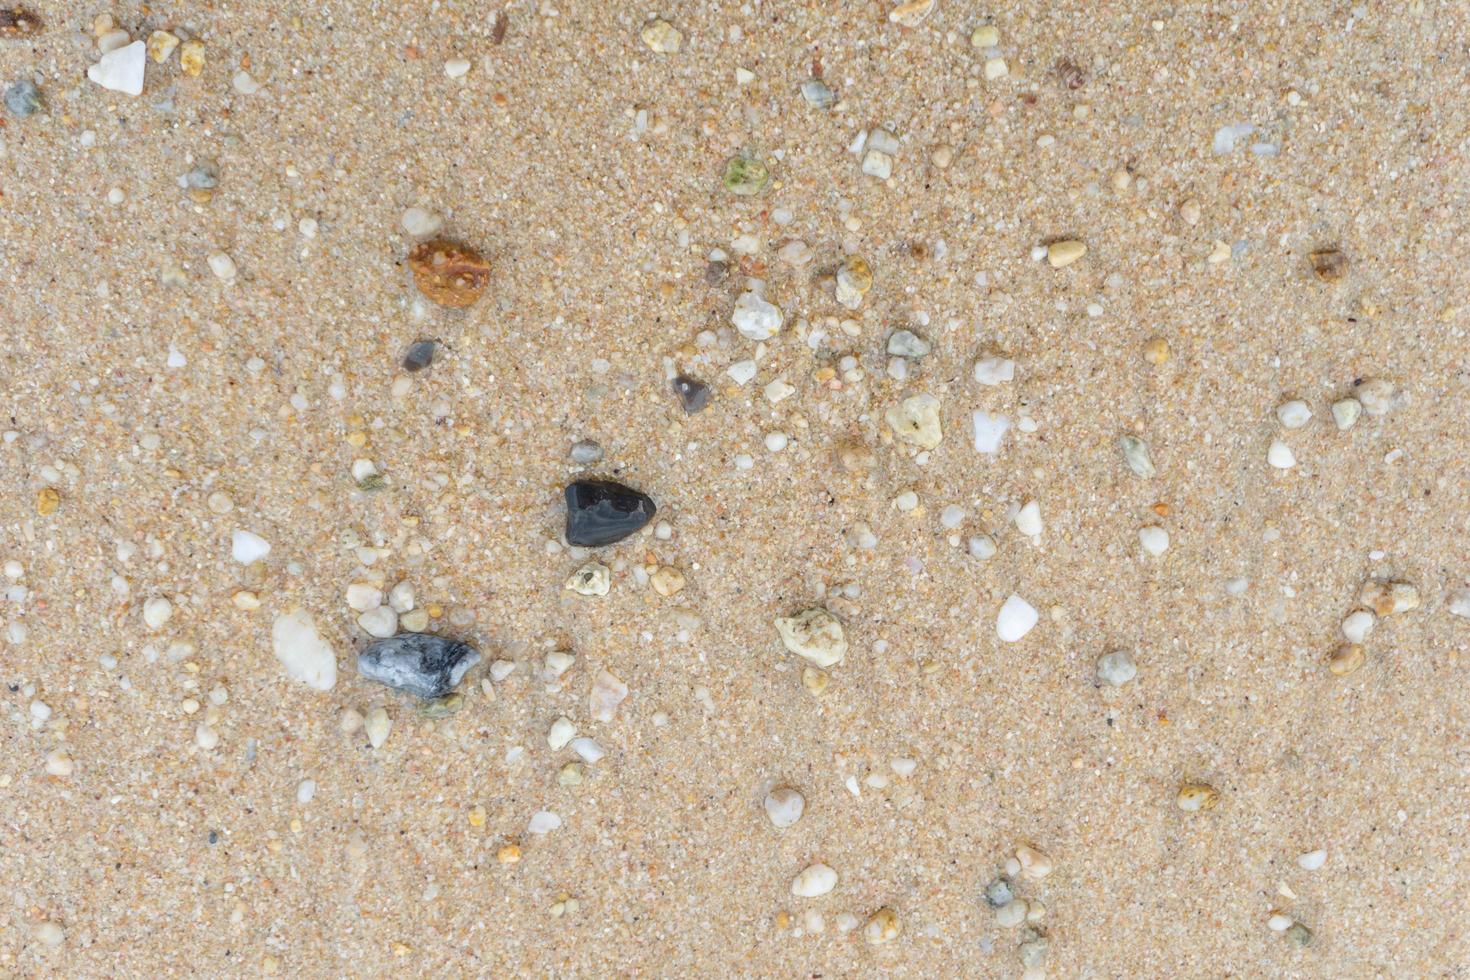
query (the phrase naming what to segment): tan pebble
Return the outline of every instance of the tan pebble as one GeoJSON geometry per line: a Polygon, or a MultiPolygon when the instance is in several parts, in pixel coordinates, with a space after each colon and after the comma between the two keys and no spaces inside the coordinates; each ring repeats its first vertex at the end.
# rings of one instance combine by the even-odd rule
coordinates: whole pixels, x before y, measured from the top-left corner
{"type": "Polygon", "coordinates": [[[1181,218],[1188,224],[1192,226],[1197,224],[1201,216],[1201,207],[1198,201],[1191,199],[1182,203],[1179,210],[1181,218]]]}
{"type": "Polygon", "coordinates": [[[1337,647],[1329,657],[1328,662],[1328,667],[1332,674],[1339,676],[1348,676],[1362,667],[1365,662],[1365,653],[1362,644],[1346,643],[1337,647]]]}
{"type": "Polygon", "coordinates": [[[1176,800],[1178,807],[1187,812],[1207,811],[1214,808],[1219,801],[1219,793],[1211,785],[1200,783],[1184,783],[1179,789],[1176,800]]]}
{"type": "Polygon", "coordinates": [[[1015,856],[1021,866],[1021,872],[1023,876],[1035,880],[1042,879],[1052,872],[1054,865],[1052,859],[1044,853],[1028,845],[1022,845],[1015,851],[1015,856]]]}
{"type": "Polygon", "coordinates": [[[487,813],[484,807],[479,804],[471,808],[467,816],[468,821],[472,827],[479,828],[485,825],[487,817],[487,813]]]}
{"type": "Polygon", "coordinates": [[[878,945],[890,942],[898,938],[902,931],[901,922],[896,912],[889,908],[882,908],[873,914],[865,924],[863,932],[865,940],[872,945],[878,945]]]}
{"type": "Polygon", "coordinates": [[[1143,345],[1143,355],[1146,361],[1154,365],[1161,365],[1169,360],[1171,352],[1167,340],[1162,337],[1153,337],[1143,345]]]}
{"type": "Polygon", "coordinates": [[[404,630],[411,632],[422,632],[427,628],[429,617],[428,611],[421,609],[415,609],[403,614],[400,618],[399,623],[404,630]]]}
{"type": "Polygon", "coordinates": [[[683,41],[683,34],[666,20],[656,19],[649,22],[641,29],[640,36],[647,47],[654,52],[668,54],[680,52],[683,41]]]}
{"type": "Polygon", "coordinates": [[[338,723],[340,731],[346,734],[353,734],[362,728],[364,722],[363,715],[354,709],[349,708],[343,710],[339,715],[338,723]]]}
{"type": "Polygon", "coordinates": [[[970,40],[972,47],[979,48],[996,47],[999,43],[999,36],[998,29],[993,25],[986,25],[977,26],[972,33],[970,40]]]}
{"type": "Polygon", "coordinates": [[[202,73],[205,63],[205,46],[203,42],[197,39],[191,39],[183,42],[180,48],[180,56],[181,68],[184,74],[191,77],[197,77],[202,73]]]}
{"type": "Polygon", "coordinates": [[[1370,581],[1363,586],[1358,600],[1383,618],[1395,613],[1410,611],[1418,607],[1420,600],[1417,588],[1409,583],[1370,581]]]}
{"type": "Polygon", "coordinates": [[[686,581],[684,575],[678,570],[670,566],[661,566],[650,577],[650,582],[655,592],[661,596],[668,597],[677,593],[685,587],[686,581]]]}
{"type": "Polygon", "coordinates": [[[1075,262],[1084,256],[1087,251],[1086,245],[1076,240],[1061,240],[1050,244],[1047,249],[1047,258],[1050,265],[1054,268],[1063,268],[1075,262]]]}
{"type": "Polygon", "coordinates": [[[52,487],[45,487],[38,491],[36,509],[39,516],[48,516],[52,514],[58,509],[61,497],[58,491],[52,487]]]}
{"type": "Polygon", "coordinates": [[[1229,260],[1231,256],[1231,249],[1228,244],[1220,240],[1215,240],[1211,251],[1206,259],[1207,263],[1212,264],[1219,264],[1229,260]]]}
{"type": "Polygon", "coordinates": [[[238,608],[245,611],[254,611],[260,608],[261,602],[257,594],[250,590],[242,589],[236,591],[232,596],[232,603],[238,608]]]}
{"type": "Polygon", "coordinates": [[[1346,257],[1337,247],[1326,247],[1311,252],[1309,257],[1314,273],[1318,279],[1324,282],[1335,282],[1341,279],[1345,271],[1346,265],[1346,257]]]}
{"type": "Polygon", "coordinates": [[[566,787],[580,785],[584,780],[585,769],[582,762],[569,762],[559,770],[557,780],[559,786],[566,787]]]}
{"type": "Polygon", "coordinates": [[[58,748],[47,754],[45,761],[45,771],[49,775],[61,778],[71,777],[74,770],[74,765],[64,749],[58,748]]]}
{"type": "Polygon", "coordinates": [[[825,693],[829,686],[831,679],[829,674],[817,667],[805,667],[802,673],[802,684],[806,691],[814,696],[819,697],[825,693]]]}
{"type": "Polygon", "coordinates": [[[167,31],[155,30],[150,36],[146,45],[147,52],[153,62],[160,64],[168,60],[175,48],[179,46],[180,40],[177,36],[167,31]]]}
{"type": "Polygon", "coordinates": [[[497,852],[497,860],[504,865],[509,865],[517,863],[521,860],[522,855],[522,851],[519,845],[512,843],[501,846],[497,852]]]}
{"type": "Polygon", "coordinates": [[[954,155],[954,149],[947,145],[941,145],[934,150],[931,156],[932,162],[940,169],[945,169],[949,167],[953,161],[954,155]]]}
{"type": "Polygon", "coordinates": [[[918,26],[932,13],[936,5],[937,0],[908,0],[908,2],[902,3],[890,11],[889,16],[890,21],[910,28],[918,26]]]}

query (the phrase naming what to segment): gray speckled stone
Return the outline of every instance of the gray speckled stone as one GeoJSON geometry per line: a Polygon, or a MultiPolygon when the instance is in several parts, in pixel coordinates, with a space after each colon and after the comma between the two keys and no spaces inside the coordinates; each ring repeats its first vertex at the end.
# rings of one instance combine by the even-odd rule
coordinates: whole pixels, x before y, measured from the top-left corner
{"type": "Polygon", "coordinates": [[[480,654],[468,644],[431,634],[404,633],[376,641],[358,654],[358,670],[364,677],[426,699],[440,698],[449,693],[480,659],[480,654]]]}

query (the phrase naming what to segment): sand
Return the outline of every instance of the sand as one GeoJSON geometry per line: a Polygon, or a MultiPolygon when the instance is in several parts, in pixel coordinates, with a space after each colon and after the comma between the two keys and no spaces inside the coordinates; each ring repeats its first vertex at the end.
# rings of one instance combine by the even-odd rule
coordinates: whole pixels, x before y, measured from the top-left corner
{"type": "Polygon", "coordinates": [[[95,8],[44,2],[39,34],[0,41],[1,82],[33,78],[47,108],[0,128],[0,432],[1,659],[0,973],[10,976],[1022,976],[1021,944],[1045,936],[1046,977],[1453,977],[1470,965],[1464,658],[1470,623],[1449,609],[1470,574],[1465,259],[1467,11],[1450,2],[1161,6],[1028,2],[994,10],[944,0],[914,29],[888,20],[889,4],[539,4],[243,3],[109,8],[131,39],[165,27],[206,42],[202,75],[150,61],[137,99],[92,84],[95,8]],[[356,674],[353,654],[367,642],[344,590],[408,581],[434,630],[483,652],[448,718],[356,674]],[[421,206],[493,264],[486,295],[462,311],[429,304],[412,285],[403,212],[421,206]],[[653,496],[659,515],[639,536],[582,555],[563,545],[563,486],[582,475],[616,478],[653,496]],[[816,606],[840,618],[849,648],[816,697],[773,621],[816,606]],[[1420,606],[1378,621],[1351,676],[1324,666],[1367,580],[1412,583],[1420,606]],[[296,606],[309,612],[338,659],[330,690],[292,680],[272,652],[272,622],[296,606]],[[1015,890],[1046,910],[1031,932],[1000,924],[982,894],[1021,844],[1044,851],[1055,869],[1015,890]],[[889,407],[923,392],[939,400],[944,440],[926,456],[888,428],[889,407]],[[786,315],[782,332],[759,348],[729,326],[749,276],[786,315]],[[1338,431],[1328,407],[1370,377],[1395,385],[1392,411],[1338,431]],[[606,752],[570,787],[546,733],[563,716],[606,752]],[[875,280],[855,312],[837,304],[831,276],[847,253],[866,259],[875,280]],[[878,125],[900,141],[887,182],[865,174],[853,140],[878,125]],[[727,158],[743,151],[769,164],[769,187],[740,197],[720,185],[727,158]],[[995,615],[1012,593],[1038,610],[1038,625],[1015,643],[1000,642],[995,615]],[[610,722],[593,720],[587,694],[603,669],[630,688],[610,722]],[[933,345],[895,381],[884,344],[901,328],[933,345]],[[777,830],[762,803],[781,784],[806,797],[800,822],[777,830]],[[668,384],[676,370],[714,387],[708,408],[686,416],[668,384]],[[1097,686],[1095,660],[1131,649],[1139,673],[1122,688],[1097,686]],[[976,409],[1013,423],[994,456],[970,445],[976,409]],[[594,558],[612,570],[606,597],[565,590],[566,578],[594,558]],[[1117,446],[1125,432],[1148,441],[1158,475],[1133,476],[1117,446]],[[639,33],[660,12],[684,38],[678,52],[649,50],[639,33]],[[379,749],[341,720],[377,707],[393,725],[379,749]],[[980,386],[971,368],[987,352],[1016,361],[1014,381],[980,386]],[[798,898],[790,883],[817,862],[837,873],[830,894],[798,898]],[[233,531],[258,533],[272,550],[247,568],[230,556],[233,531]],[[205,157],[218,165],[218,187],[191,197],[178,182],[205,157]],[[433,367],[408,375],[399,361],[417,339],[441,341],[433,367]],[[862,924],[884,907],[902,924],[898,939],[870,945],[862,924]],[[1175,804],[1183,783],[1211,785],[1218,805],[1187,813],[1175,804]],[[1291,397],[1312,408],[1306,427],[1283,431],[1272,410],[1291,397]],[[1347,260],[1335,281],[1315,276],[1310,252],[1333,247],[1347,260]],[[798,91],[818,69],[839,102],[816,109],[798,91]],[[1035,256],[1063,238],[1087,249],[1063,269],[1035,256]],[[1311,929],[1308,947],[1267,926],[1274,911],[1311,929]],[[1036,501],[1042,533],[1023,537],[1009,515],[1036,501]],[[541,673],[554,650],[577,654],[557,683],[541,673]],[[646,583],[663,566],[687,582],[668,596],[646,583]],[[601,463],[570,462],[577,439],[602,443],[601,463]],[[371,459],[382,488],[359,490],[352,464],[371,459]],[[1139,528],[1166,529],[1168,550],[1145,554],[1139,528]],[[999,51],[973,48],[970,33],[988,20],[999,51]],[[777,257],[790,240],[813,251],[800,268],[777,257]],[[150,629],[143,609],[163,596],[173,615],[150,629]],[[1292,469],[1267,464],[1273,439],[1293,450],[1292,469]],[[725,369],[753,357],[757,376],[741,387],[725,369]],[[966,553],[981,532],[998,544],[988,561],[966,553]],[[1222,127],[1256,127],[1216,153],[1222,127]]]}

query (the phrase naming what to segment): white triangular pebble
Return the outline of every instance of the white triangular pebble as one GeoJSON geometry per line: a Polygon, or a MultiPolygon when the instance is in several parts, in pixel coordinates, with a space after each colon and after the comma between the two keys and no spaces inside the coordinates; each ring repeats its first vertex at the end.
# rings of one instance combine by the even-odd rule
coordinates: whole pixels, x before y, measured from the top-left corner
{"type": "Polygon", "coordinates": [[[96,63],[88,67],[87,75],[90,80],[104,88],[131,96],[138,96],[142,93],[146,63],[146,43],[139,40],[107,53],[96,63]]]}
{"type": "Polygon", "coordinates": [[[1001,608],[997,618],[996,629],[1001,640],[1007,642],[1016,642],[1025,636],[1038,622],[1038,613],[1028,602],[1017,595],[1011,594],[1001,608]]]}

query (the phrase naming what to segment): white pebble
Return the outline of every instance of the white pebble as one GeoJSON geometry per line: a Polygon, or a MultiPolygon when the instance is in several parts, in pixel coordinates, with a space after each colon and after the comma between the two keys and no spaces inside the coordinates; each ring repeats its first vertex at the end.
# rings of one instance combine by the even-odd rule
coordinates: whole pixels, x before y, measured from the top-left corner
{"type": "Polygon", "coordinates": [[[1026,901],[1018,898],[1013,900],[995,910],[996,924],[1004,928],[1009,928],[1017,926],[1024,922],[1027,914],[1028,907],[1026,901]]]}
{"type": "Polygon", "coordinates": [[[1141,545],[1145,552],[1154,557],[1162,555],[1169,548],[1170,540],[1168,532],[1163,528],[1156,525],[1150,525],[1139,529],[1138,535],[1141,545]]]}
{"type": "Polygon", "coordinates": [[[605,669],[600,669],[594,678],[588,701],[589,713],[594,721],[605,723],[613,721],[618,708],[629,692],[627,684],[614,674],[605,669]]]}
{"type": "Polygon", "coordinates": [[[602,759],[606,754],[604,749],[592,738],[583,736],[575,739],[569,744],[574,752],[584,762],[588,764],[594,764],[602,759]]]}
{"type": "Polygon", "coordinates": [[[567,717],[561,716],[553,723],[547,735],[547,742],[550,748],[557,751],[565,747],[577,735],[576,725],[567,717]]]}
{"type": "Polygon", "coordinates": [[[779,308],[754,291],[746,291],[739,296],[731,316],[731,323],[747,340],[764,341],[773,338],[780,330],[784,322],[784,316],[779,308]]]}
{"type": "Polygon", "coordinates": [[[234,560],[242,565],[248,565],[265,557],[271,551],[271,545],[264,539],[258,535],[248,530],[236,530],[232,533],[231,544],[231,553],[234,560]]]}
{"type": "Polygon", "coordinates": [[[384,707],[379,706],[370,710],[363,720],[363,728],[373,749],[381,748],[386,742],[392,729],[392,721],[384,707]]]}
{"type": "Polygon", "coordinates": [[[1327,859],[1327,852],[1324,848],[1302,853],[1298,858],[1298,863],[1301,868],[1308,871],[1316,871],[1323,867],[1327,859]]]}
{"type": "Polygon", "coordinates": [[[1268,450],[1267,461],[1273,467],[1280,469],[1288,469],[1296,465],[1296,459],[1293,452],[1286,444],[1279,440],[1273,440],[1268,450]]]}
{"type": "Polygon", "coordinates": [[[1458,617],[1470,619],[1470,588],[1461,588],[1452,593],[1449,599],[1448,608],[1450,613],[1458,617]]]}
{"type": "Polygon", "coordinates": [[[1276,408],[1275,413],[1281,425],[1287,429],[1297,429],[1303,427],[1312,418],[1312,413],[1308,405],[1303,400],[1295,399],[1284,402],[1276,408]]]}
{"type": "Polygon", "coordinates": [[[320,634],[312,617],[305,610],[294,608],[275,617],[272,628],[273,651],[277,659],[285,669],[288,677],[321,692],[334,687],[337,673],[334,649],[320,634]]]}
{"type": "Polygon", "coordinates": [[[445,62],[444,67],[444,71],[447,77],[454,79],[462,78],[470,71],[471,65],[469,60],[462,58],[453,58],[445,62]]]}
{"type": "Polygon", "coordinates": [[[534,813],[528,824],[528,832],[537,835],[543,835],[562,827],[562,820],[557,814],[551,811],[543,810],[534,813]]]}
{"type": "Polygon", "coordinates": [[[953,529],[959,526],[965,520],[965,508],[952,504],[947,506],[941,511],[940,518],[940,522],[943,527],[947,529],[953,529]]]}
{"type": "Polygon", "coordinates": [[[174,610],[173,605],[169,599],[160,596],[148,599],[145,603],[143,609],[143,618],[145,623],[150,629],[157,630],[162,628],[172,617],[174,610]]]}
{"type": "Polygon", "coordinates": [[[65,938],[65,932],[61,925],[48,921],[38,924],[34,929],[33,934],[37,940],[46,946],[54,948],[62,944],[65,938]]]}
{"type": "Polygon", "coordinates": [[[1341,628],[1342,633],[1347,640],[1352,643],[1362,643],[1375,626],[1376,618],[1373,613],[1365,610],[1359,610],[1350,614],[1342,621],[1341,628]]]}
{"type": "Polygon", "coordinates": [[[986,560],[994,556],[998,550],[995,540],[988,534],[979,534],[969,538],[967,544],[968,553],[975,558],[986,560]]]}
{"type": "Polygon", "coordinates": [[[1283,932],[1291,927],[1295,921],[1292,917],[1279,912],[1275,912],[1268,917],[1267,924],[1268,928],[1274,932],[1283,932]]]}
{"type": "Polygon", "coordinates": [[[766,435],[764,439],[765,445],[768,451],[775,453],[780,452],[787,447],[789,440],[787,434],[780,432],[771,432],[766,435]]]}
{"type": "Polygon", "coordinates": [[[1363,411],[1371,417],[1382,417],[1397,407],[1399,400],[1396,386],[1391,382],[1382,378],[1367,380],[1357,387],[1355,393],[1363,411]]]}
{"type": "Polygon", "coordinates": [[[416,596],[414,588],[411,582],[404,580],[396,584],[389,593],[389,604],[393,610],[401,614],[412,611],[415,607],[416,596]]]}
{"type": "Polygon", "coordinates": [[[901,493],[894,499],[894,505],[900,512],[907,513],[914,511],[919,506],[919,499],[916,493],[910,490],[901,493]]]}
{"type": "Polygon", "coordinates": [[[1015,364],[1013,360],[992,356],[987,356],[977,361],[974,366],[974,378],[978,383],[988,386],[995,386],[1014,380],[1015,364]]]}
{"type": "Polygon", "coordinates": [[[305,779],[299,783],[296,794],[297,802],[302,805],[310,803],[315,796],[317,785],[313,779],[305,779]]]}
{"type": "Polygon", "coordinates": [[[417,207],[410,207],[404,211],[401,217],[401,223],[404,230],[412,237],[419,238],[427,237],[436,234],[442,227],[443,221],[440,216],[423,208],[417,207]]]}
{"type": "Polygon", "coordinates": [[[236,278],[237,268],[235,261],[227,254],[222,252],[216,252],[208,256],[207,261],[210,269],[217,278],[223,281],[230,281],[236,278]]]}
{"type": "Polygon", "coordinates": [[[1113,687],[1119,687],[1133,680],[1137,674],[1137,667],[1132,653],[1127,650],[1118,650],[1105,654],[1096,661],[1096,675],[1099,680],[1113,687]]]}
{"type": "Polygon", "coordinates": [[[1355,398],[1348,397],[1334,402],[1331,406],[1331,411],[1335,424],[1339,431],[1346,431],[1354,425],[1362,413],[1362,404],[1355,398]]]}
{"type": "Polygon", "coordinates": [[[757,372],[757,365],[755,361],[747,359],[733,363],[727,368],[726,373],[737,385],[743,386],[754,378],[757,372]]]}
{"type": "Polygon", "coordinates": [[[368,583],[351,583],[347,588],[345,594],[345,600],[350,609],[360,613],[376,608],[383,604],[383,595],[380,589],[368,583]]]}
{"type": "Polygon", "coordinates": [[[196,744],[205,751],[210,751],[218,747],[220,739],[216,732],[206,724],[196,726],[195,737],[196,744]]]}
{"type": "Polygon", "coordinates": [[[799,821],[804,811],[805,798],[799,791],[790,787],[778,787],[766,795],[764,802],[764,809],[772,825],[779,829],[789,828],[799,821]]]}
{"type": "Polygon", "coordinates": [[[1040,514],[1039,505],[1034,501],[1029,501],[1015,514],[1014,523],[1019,532],[1033,538],[1038,536],[1044,531],[1044,525],[1040,514]]]}
{"type": "Polygon", "coordinates": [[[996,627],[999,638],[1005,642],[1016,642],[1023,638],[1038,622],[1038,614],[1034,607],[1017,595],[1013,594],[1006,599],[998,613],[996,627]]]}
{"type": "Polygon", "coordinates": [[[57,748],[46,755],[44,766],[45,772],[49,775],[61,778],[70,777],[74,771],[74,764],[63,748],[57,748]]]}
{"type": "Polygon", "coordinates": [[[972,418],[975,450],[983,454],[996,454],[999,450],[1004,437],[1010,426],[1010,420],[1003,416],[993,415],[983,411],[974,411],[972,418]]]}
{"type": "Polygon", "coordinates": [[[818,863],[803,869],[793,881],[790,890],[793,896],[807,898],[817,897],[828,894],[834,889],[837,882],[837,874],[834,869],[824,864],[818,863]]]}
{"type": "Polygon", "coordinates": [[[358,616],[357,623],[367,634],[376,638],[387,638],[393,636],[397,630],[397,615],[389,606],[379,606],[364,612],[358,616]]]}

